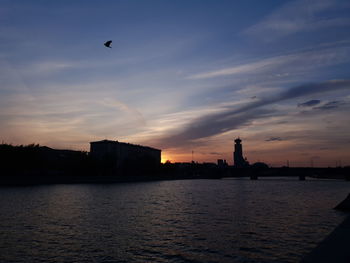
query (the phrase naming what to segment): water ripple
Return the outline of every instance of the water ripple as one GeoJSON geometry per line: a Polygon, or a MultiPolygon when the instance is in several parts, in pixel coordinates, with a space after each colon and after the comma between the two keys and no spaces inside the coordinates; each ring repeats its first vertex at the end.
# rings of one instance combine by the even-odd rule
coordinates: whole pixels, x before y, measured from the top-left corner
{"type": "Polygon", "coordinates": [[[0,211],[0,262],[160,262],[286,262],[296,262],[318,242],[322,239],[343,219],[344,215],[331,209],[348,194],[349,184],[338,181],[320,181],[304,182],[284,180],[185,180],[107,185],[61,185],[1,188],[0,211]]]}

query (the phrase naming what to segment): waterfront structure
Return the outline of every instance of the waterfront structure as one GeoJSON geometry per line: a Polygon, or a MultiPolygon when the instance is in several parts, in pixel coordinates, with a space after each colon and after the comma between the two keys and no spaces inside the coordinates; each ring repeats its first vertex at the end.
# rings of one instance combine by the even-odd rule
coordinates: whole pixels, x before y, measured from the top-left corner
{"type": "Polygon", "coordinates": [[[90,155],[94,158],[98,160],[103,162],[107,162],[110,167],[114,170],[118,170],[128,168],[143,167],[147,167],[153,169],[158,168],[161,162],[161,150],[150,147],[115,141],[109,140],[104,140],[100,141],[90,142],[90,155]]]}
{"type": "Polygon", "coordinates": [[[240,168],[249,166],[249,163],[246,158],[243,157],[243,148],[241,142],[243,141],[239,138],[238,138],[233,141],[235,142],[234,149],[233,157],[234,161],[234,167],[240,168]]]}
{"type": "Polygon", "coordinates": [[[228,165],[225,159],[218,159],[217,162],[217,166],[220,167],[227,167],[228,165]]]}

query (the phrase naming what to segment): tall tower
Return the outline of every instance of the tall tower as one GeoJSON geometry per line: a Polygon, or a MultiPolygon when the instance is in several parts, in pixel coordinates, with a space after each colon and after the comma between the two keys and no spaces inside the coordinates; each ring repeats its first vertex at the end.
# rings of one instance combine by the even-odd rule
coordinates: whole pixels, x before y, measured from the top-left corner
{"type": "Polygon", "coordinates": [[[241,145],[242,140],[239,138],[238,138],[233,141],[235,142],[234,149],[233,157],[234,161],[234,166],[239,168],[241,167],[245,167],[249,165],[249,163],[244,159],[243,155],[242,144],[241,145]]]}

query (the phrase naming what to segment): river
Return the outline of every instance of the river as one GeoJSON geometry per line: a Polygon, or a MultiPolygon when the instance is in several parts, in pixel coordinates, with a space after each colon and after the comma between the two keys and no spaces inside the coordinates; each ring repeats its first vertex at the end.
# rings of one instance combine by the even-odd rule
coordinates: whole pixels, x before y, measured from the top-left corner
{"type": "Polygon", "coordinates": [[[318,180],[299,181],[292,178],[265,178],[254,181],[246,179],[202,180],[182,180],[105,184],[49,185],[18,187],[0,187],[0,262],[174,262],[297,262],[340,223],[345,218],[345,214],[332,209],[349,194],[350,184],[344,181],[318,180]]]}

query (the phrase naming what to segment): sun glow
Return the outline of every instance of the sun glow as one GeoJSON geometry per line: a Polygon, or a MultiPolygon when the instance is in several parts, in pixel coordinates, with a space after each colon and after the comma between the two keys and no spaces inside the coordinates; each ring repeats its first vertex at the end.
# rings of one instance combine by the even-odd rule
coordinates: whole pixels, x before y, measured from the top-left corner
{"type": "Polygon", "coordinates": [[[169,155],[162,153],[161,158],[161,163],[164,163],[169,160],[169,161],[173,161],[169,155]]]}

